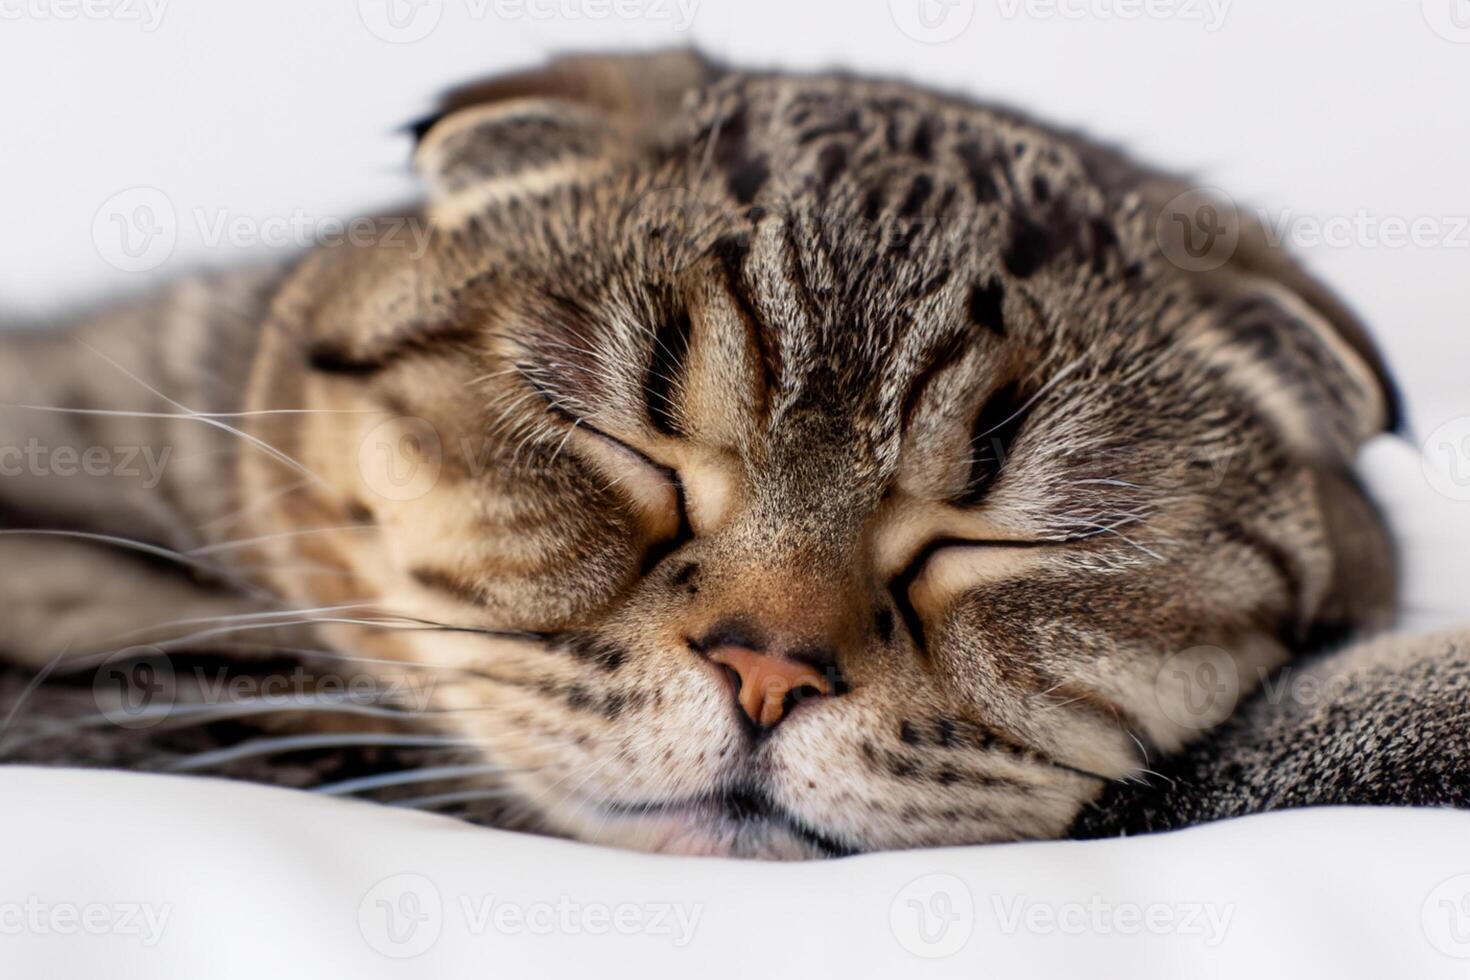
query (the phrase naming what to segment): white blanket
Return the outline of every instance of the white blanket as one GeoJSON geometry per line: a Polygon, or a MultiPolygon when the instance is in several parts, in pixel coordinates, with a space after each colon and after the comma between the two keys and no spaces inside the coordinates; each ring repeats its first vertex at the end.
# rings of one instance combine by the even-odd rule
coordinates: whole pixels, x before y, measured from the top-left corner
{"type": "Polygon", "coordinates": [[[902,852],[796,865],[644,856],[469,827],[446,818],[238,783],[160,776],[15,768],[0,772],[0,973],[8,978],[240,978],[803,977],[1071,977],[1464,978],[1470,970],[1470,813],[1433,810],[1305,810],[1232,821],[1177,833],[1093,843],[1060,842],[902,852]]]}

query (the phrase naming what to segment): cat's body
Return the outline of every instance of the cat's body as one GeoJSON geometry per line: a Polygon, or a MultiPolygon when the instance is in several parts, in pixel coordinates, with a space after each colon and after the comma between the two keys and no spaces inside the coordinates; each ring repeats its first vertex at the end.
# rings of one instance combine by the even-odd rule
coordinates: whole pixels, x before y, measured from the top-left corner
{"type": "MultiPolygon", "coordinates": [[[[175,454],[154,487],[113,477],[68,482],[38,471],[0,487],[5,526],[32,531],[0,537],[7,654],[32,669],[144,642],[240,664],[289,658],[379,680],[379,713],[293,709],[260,716],[272,732],[442,735],[454,763],[481,768],[412,786],[419,798],[452,792],[475,819],[651,849],[779,857],[1060,835],[1116,781],[1135,779],[1222,720],[1191,714],[1191,691],[1168,680],[1225,658],[1244,695],[1298,652],[1387,621],[1393,605],[1393,551],[1350,466],[1357,445],[1393,424],[1393,394],[1371,345],[1351,316],[1244,222],[1227,258],[1196,268],[1167,211],[1183,187],[1070,135],[957,99],[867,79],[732,74],[682,55],[582,60],[456,92],[419,143],[429,203],[405,217],[431,231],[421,255],[390,234],[371,244],[321,249],[287,266],[195,281],[67,335],[9,339],[0,360],[1,401],[1,445],[148,446],[175,454]],[[409,714],[385,692],[406,677],[432,680],[409,714]],[[41,531],[112,535],[173,552],[143,556],[118,542],[41,531]]],[[[46,757],[38,742],[11,739],[12,757],[46,757]]],[[[169,696],[210,701],[191,679],[169,696]]]]}

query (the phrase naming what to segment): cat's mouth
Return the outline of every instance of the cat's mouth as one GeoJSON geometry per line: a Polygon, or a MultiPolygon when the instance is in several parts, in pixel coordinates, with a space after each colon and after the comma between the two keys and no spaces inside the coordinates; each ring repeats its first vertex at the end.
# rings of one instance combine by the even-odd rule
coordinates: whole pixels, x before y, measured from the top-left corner
{"type": "Polygon", "coordinates": [[[758,858],[825,858],[850,856],[860,849],[816,828],[773,801],[758,788],[742,787],[683,800],[651,802],[603,802],[598,807],[608,816],[625,823],[625,830],[632,832],[619,837],[633,836],[642,849],[670,853],[701,854],[758,858]]]}

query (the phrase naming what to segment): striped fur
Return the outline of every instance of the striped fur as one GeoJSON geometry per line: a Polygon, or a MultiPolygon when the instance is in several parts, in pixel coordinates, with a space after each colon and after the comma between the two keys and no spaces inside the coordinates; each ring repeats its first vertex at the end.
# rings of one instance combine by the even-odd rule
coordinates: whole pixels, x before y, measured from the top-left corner
{"type": "MultiPolygon", "coordinates": [[[[1161,209],[1183,186],[1080,139],[1004,111],[890,82],[724,72],[689,54],[565,60],[542,72],[463,89],[424,128],[417,161],[432,194],[408,219],[431,229],[422,255],[381,241],[317,250],[287,268],[192,284],[91,327],[152,386],[195,411],[238,412],[243,437],[195,420],[6,415],[6,438],[90,439],[81,422],[192,455],[147,496],[107,485],[6,484],[3,503],[31,523],[107,529],[212,558],[168,587],[140,576],[109,596],[121,559],[97,541],[0,540],[9,568],[54,569],[43,583],[15,574],[0,599],[29,626],[10,640],[22,662],[43,663],[67,642],[89,650],[133,626],[267,606],[371,609],[308,627],[313,645],[435,671],[432,728],[477,741],[503,796],[464,812],[479,819],[652,850],[782,856],[1057,836],[1107,788],[1204,733],[1159,673],[1198,647],[1220,648],[1241,677],[1259,677],[1325,640],[1383,623],[1393,607],[1393,562],[1385,531],[1349,470],[1356,446],[1392,423],[1392,391],[1359,325],[1248,227],[1224,268],[1192,273],[1170,262],[1161,209]],[[830,674],[838,695],[802,704],[774,732],[751,732],[699,650],[708,637],[730,633],[799,651],[830,674]],[[83,608],[58,622],[48,590],[83,608]]],[[[56,339],[20,339],[0,359],[8,401],[160,407],[161,397],[56,339]]]]}

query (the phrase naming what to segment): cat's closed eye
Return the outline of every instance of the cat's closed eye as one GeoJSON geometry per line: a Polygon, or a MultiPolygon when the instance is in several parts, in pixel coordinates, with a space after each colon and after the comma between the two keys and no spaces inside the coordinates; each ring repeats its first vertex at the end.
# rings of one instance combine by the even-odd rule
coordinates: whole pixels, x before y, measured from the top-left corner
{"type": "Polygon", "coordinates": [[[645,550],[639,566],[645,574],[692,536],[683,480],[677,470],[657,461],[625,441],[581,420],[575,420],[568,438],[578,438],[578,449],[588,456],[607,479],[609,488],[620,494],[637,510],[647,529],[645,550]]]}

